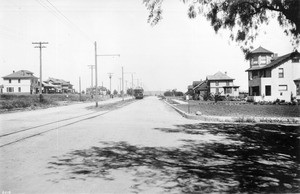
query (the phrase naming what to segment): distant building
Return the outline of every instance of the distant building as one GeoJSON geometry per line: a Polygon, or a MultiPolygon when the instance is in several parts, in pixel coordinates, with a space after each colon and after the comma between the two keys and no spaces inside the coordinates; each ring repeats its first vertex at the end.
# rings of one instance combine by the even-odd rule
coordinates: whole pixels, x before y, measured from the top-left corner
{"type": "Polygon", "coordinates": [[[39,92],[38,91],[38,78],[33,75],[33,73],[27,70],[22,70],[15,72],[14,70],[13,73],[6,76],[2,77],[4,81],[3,88],[3,93],[27,93],[31,94],[39,92]]]}
{"type": "MultiPolygon", "coordinates": [[[[107,88],[100,86],[98,86],[97,93],[99,95],[107,95],[107,88]]],[[[86,94],[93,95],[95,95],[96,88],[94,86],[93,88],[89,87],[90,88],[86,88],[86,94]]]]}
{"type": "Polygon", "coordinates": [[[69,81],[61,80],[63,79],[52,78],[48,78],[48,80],[43,82],[46,84],[48,84],[48,87],[53,87],[51,88],[55,90],[56,91],[52,93],[73,93],[75,92],[73,88],[73,86],[69,81]]]}
{"type": "Polygon", "coordinates": [[[234,85],[233,78],[229,77],[225,71],[225,73],[221,73],[220,71],[213,75],[208,75],[206,79],[207,82],[208,92],[213,95],[218,94],[221,96],[225,96],[238,97],[239,95],[239,86],[234,85]]]}
{"type": "Polygon", "coordinates": [[[283,100],[289,103],[293,97],[300,100],[300,62],[299,64],[300,55],[297,51],[278,57],[277,55],[270,51],[261,47],[259,47],[250,53],[249,57],[250,59],[250,68],[246,70],[248,73],[248,78],[249,94],[248,99],[255,101],[275,101],[276,99],[283,100]]]}
{"type": "Polygon", "coordinates": [[[190,97],[191,95],[193,100],[203,100],[208,91],[207,82],[206,80],[202,81],[203,80],[198,81],[193,81],[192,85],[189,85],[188,88],[188,92],[186,94],[190,95],[190,97]]]}

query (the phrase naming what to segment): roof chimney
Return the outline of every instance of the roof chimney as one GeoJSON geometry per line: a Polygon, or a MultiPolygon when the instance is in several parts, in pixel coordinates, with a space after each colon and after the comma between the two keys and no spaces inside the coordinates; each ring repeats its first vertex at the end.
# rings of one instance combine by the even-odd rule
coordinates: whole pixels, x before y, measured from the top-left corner
{"type": "Polygon", "coordinates": [[[273,61],[277,59],[278,57],[278,53],[274,53],[272,58],[271,61],[273,61]]]}
{"type": "Polygon", "coordinates": [[[14,69],[13,72],[14,73],[15,73],[14,69]]]}

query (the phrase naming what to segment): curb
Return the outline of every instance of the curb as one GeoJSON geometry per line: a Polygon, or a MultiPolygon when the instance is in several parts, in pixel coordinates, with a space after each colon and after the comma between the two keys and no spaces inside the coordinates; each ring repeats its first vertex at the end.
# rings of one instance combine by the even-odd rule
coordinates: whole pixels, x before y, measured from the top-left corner
{"type": "Polygon", "coordinates": [[[164,100],[165,103],[170,106],[174,109],[180,114],[184,117],[188,119],[198,120],[212,122],[219,122],[238,123],[246,123],[257,124],[261,123],[266,124],[286,124],[299,125],[300,127],[300,118],[292,118],[294,117],[288,118],[281,118],[265,117],[267,118],[261,117],[233,117],[215,116],[211,116],[199,115],[191,114],[181,110],[180,109],[164,100]]]}

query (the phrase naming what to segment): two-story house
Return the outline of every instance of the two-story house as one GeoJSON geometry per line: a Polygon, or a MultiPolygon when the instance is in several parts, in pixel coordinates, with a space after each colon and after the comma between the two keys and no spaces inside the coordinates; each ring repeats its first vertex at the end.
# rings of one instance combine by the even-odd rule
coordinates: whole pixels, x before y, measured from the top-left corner
{"type": "Polygon", "coordinates": [[[3,93],[28,93],[33,94],[31,93],[36,93],[38,88],[38,78],[33,75],[33,73],[27,70],[22,70],[15,72],[14,70],[13,73],[6,76],[2,77],[4,81],[3,87],[3,93]]]}
{"type": "Polygon", "coordinates": [[[239,86],[234,85],[233,78],[229,77],[225,71],[225,73],[221,73],[220,71],[213,75],[208,75],[206,79],[207,81],[208,92],[214,95],[217,94],[218,94],[221,96],[225,96],[238,97],[239,95],[239,86]]]}
{"type": "Polygon", "coordinates": [[[49,78],[45,83],[50,84],[55,86],[56,92],[57,93],[74,93],[73,85],[68,81],[67,81],[60,79],[53,78],[49,78]]]}
{"type": "Polygon", "coordinates": [[[250,68],[245,71],[248,72],[248,78],[249,94],[248,99],[255,101],[275,101],[276,99],[283,100],[289,102],[295,97],[300,100],[300,94],[299,90],[300,80],[300,62],[299,64],[300,55],[297,51],[278,57],[276,54],[261,47],[259,47],[253,51],[249,54],[250,68]]]}

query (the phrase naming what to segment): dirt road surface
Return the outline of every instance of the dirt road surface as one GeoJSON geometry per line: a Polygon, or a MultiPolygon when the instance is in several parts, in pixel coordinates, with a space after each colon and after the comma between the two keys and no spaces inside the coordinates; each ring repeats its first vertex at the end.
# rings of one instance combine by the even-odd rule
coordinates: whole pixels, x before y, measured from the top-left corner
{"type": "MultiPolygon", "coordinates": [[[[155,98],[151,97],[135,102],[125,107],[113,111],[101,116],[86,120],[70,125],[0,148],[0,158],[1,190],[13,193],[59,193],[63,192],[72,193],[126,193],[134,191],[132,187],[135,177],[124,169],[113,172],[113,180],[87,176],[83,178],[81,173],[76,177],[71,176],[69,166],[64,169],[58,169],[50,164],[57,161],[55,160],[73,151],[88,149],[92,147],[100,147],[104,146],[102,142],[126,142],[131,145],[154,146],[175,146],[179,144],[180,137],[178,134],[170,135],[153,129],[157,127],[170,127],[174,124],[190,123],[194,121],[188,121],[180,116],[170,108],[155,98]]],[[[1,134],[32,127],[53,121],[80,115],[88,114],[94,111],[83,108],[94,104],[80,104],[35,111],[16,113],[1,115],[1,134]]],[[[157,190],[153,184],[146,192],[151,192],[151,189],[157,190]]]]}
{"type": "Polygon", "coordinates": [[[4,193],[173,193],[248,192],[299,192],[299,141],[299,126],[246,125],[202,123],[184,118],[163,102],[155,97],[149,97],[142,100],[138,100],[126,106],[110,111],[104,111],[86,108],[87,105],[76,105],[36,111],[1,115],[0,154],[0,190],[4,193]],[[9,135],[10,131],[18,133],[9,135]],[[21,139],[25,136],[30,138],[21,139]]]}

